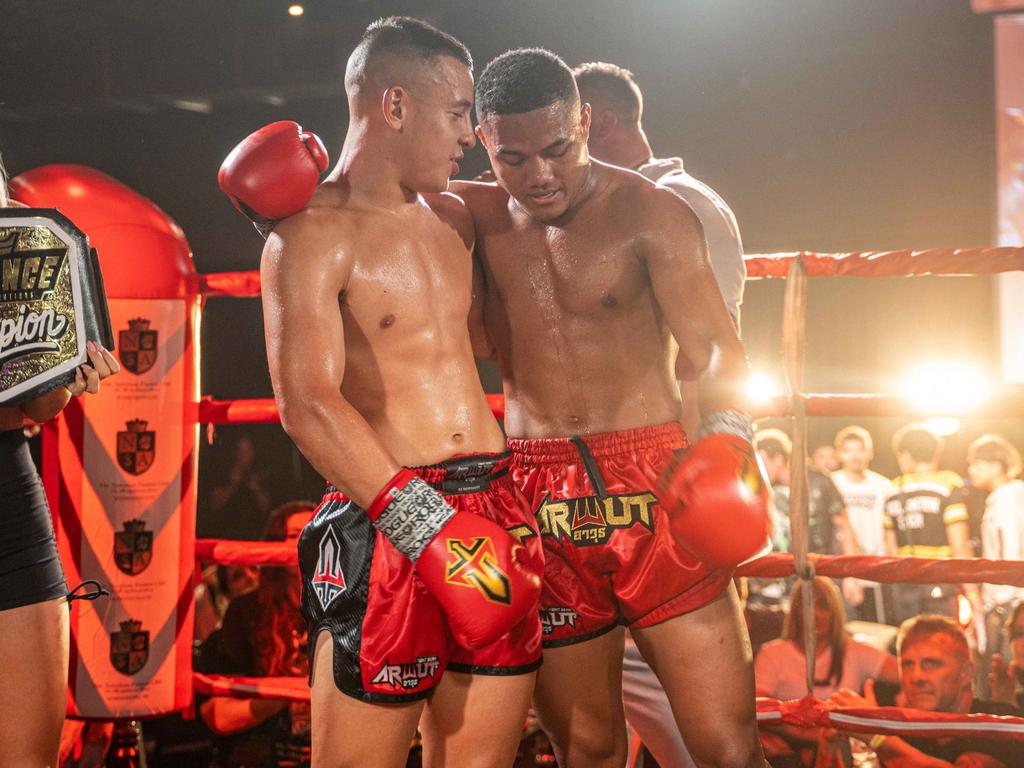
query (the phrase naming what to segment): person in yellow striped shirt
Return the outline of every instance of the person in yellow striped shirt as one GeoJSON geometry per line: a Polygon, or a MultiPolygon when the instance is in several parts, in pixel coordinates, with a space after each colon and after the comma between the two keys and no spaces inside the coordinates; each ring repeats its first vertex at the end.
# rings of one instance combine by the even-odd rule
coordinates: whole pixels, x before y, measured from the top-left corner
{"type": "MultiPolygon", "coordinates": [[[[922,424],[909,424],[894,434],[892,446],[902,475],[896,478],[886,497],[884,523],[887,554],[935,558],[972,557],[967,510],[964,500],[962,479],[954,472],[937,469],[943,441],[922,424]]],[[[922,613],[938,613],[956,619],[956,585],[899,584],[894,589],[894,615],[891,620],[896,624],[922,613]]],[[[969,596],[977,595],[977,585],[962,585],[969,596]]]]}

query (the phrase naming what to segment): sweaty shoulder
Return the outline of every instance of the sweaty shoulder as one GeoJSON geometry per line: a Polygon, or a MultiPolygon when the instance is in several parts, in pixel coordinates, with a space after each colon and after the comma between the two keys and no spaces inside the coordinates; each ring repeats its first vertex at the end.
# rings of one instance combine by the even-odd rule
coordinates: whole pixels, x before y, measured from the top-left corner
{"type": "Polygon", "coordinates": [[[475,238],[474,228],[472,216],[462,198],[451,192],[443,192],[445,193],[424,195],[424,199],[431,210],[436,214],[439,219],[456,230],[468,249],[472,249],[475,238]]]}
{"type": "Polygon", "coordinates": [[[289,270],[302,270],[306,268],[320,272],[340,270],[347,272],[354,248],[358,243],[366,223],[352,211],[341,208],[312,205],[278,223],[268,238],[263,253],[261,266],[264,271],[287,264],[289,270]]]}
{"type": "Polygon", "coordinates": [[[609,201],[616,211],[628,212],[630,219],[639,225],[647,224],[656,231],[669,224],[676,233],[680,227],[700,226],[700,221],[689,204],[667,188],[660,186],[638,173],[633,171],[595,163],[595,168],[606,177],[609,201]]]}
{"type": "Polygon", "coordinates": [[[496,217],[503,217],[507,215],[508,209],[508,194],[499,186],[495,183],[487,183],[464,181],[451,181],[448,189],[464,202],[474,221],[479,226],[496,217]]]}

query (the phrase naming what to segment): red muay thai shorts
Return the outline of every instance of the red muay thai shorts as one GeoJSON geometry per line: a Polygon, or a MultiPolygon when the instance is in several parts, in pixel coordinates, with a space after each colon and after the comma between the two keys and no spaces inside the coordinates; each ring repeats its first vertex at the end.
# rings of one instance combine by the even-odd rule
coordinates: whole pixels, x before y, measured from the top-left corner
{"type": "MultiPolygon", "coordinates": [[[[333,669],[335,684],[341,692],[367,702],[393,703],[423,698],[438,684],[445,669],[479,675],[512,675],[530,673],[541,664],[541,626],[538,614],[533,610],[502,639],[484,649],[470,650],[458,646],[452,638],[444,612],[413,570],[413,564],[373,527],[365,511],[330,485],[308,526],[304,528],[298,543],[302,588],[301,608],[308,625],[311,671],[318,635],[325,630],[333,639],[333,669]]],[[[539,557],[541,546],[528,504],[511,479],[508,453],[463,455],[436,465],[411,468],[457,510],[477,514],[502,526],[539,557]]]]}
{"type": "Polygon", "coordinates": [[[647,627],[707,605],[722,593],[731,579],[732,570],[715,570],[694,558],[673,539],[668,518],[655,495],[656,480],[670,461],[689,445],[680,424],[672,423],[582,437],[509,440],[514,480],[532,505],[544,549],[545,573],[540,605],[544,648],[580,643],[601,635],[620,625],[647,627]]]}

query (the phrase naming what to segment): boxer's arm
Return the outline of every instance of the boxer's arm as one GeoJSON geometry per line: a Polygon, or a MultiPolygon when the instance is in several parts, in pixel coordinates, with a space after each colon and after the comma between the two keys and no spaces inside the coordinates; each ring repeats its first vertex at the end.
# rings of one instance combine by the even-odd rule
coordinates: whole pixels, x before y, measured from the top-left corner
{"type": "Polygon", "coordinates": [[[712,271],[701,224],[691,208],[667,189],[644,190],[648,198],[638,217],[643,223],[639,241],[642,257],[646,264],[656,300],[680,349],[698,372],[700,411],[705,414],[713,410],[742,408],[746,401],[745,385],[749,374],[745,353],[712,271]]]}
{"type": "Polygon", "coordinates": [[[266,242],[261,263],[262,297],[269,368],[283,427],[317,471],[365,509],[400,467],[365,420],[342,395],[341,388],[345,367],[345,350],[339,295],[346,285],[353,265],[352,250],[339,240],[336,228],[328,228],[320,212],[312,208],[280,223],[266,242]]]}

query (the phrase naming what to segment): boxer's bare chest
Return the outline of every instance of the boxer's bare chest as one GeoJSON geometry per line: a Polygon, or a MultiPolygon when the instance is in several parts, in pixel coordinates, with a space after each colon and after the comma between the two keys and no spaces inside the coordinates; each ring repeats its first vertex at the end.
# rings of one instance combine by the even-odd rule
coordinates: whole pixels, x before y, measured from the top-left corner
{"type": "Polygon", "coordinates": [[[368,340],[420,334],[426,331],[443,332],[455,329],[464,330],[471,296],[472,264],[470,255],[455,230],[428,211],[407,216],[376,215],[364,221],[352,246],[352,267],[344,287],[339,296],[339,303],[347,329],[353,326],[368,340]]]}
{"type": "Polygon", "coordinates": [[[545,225],[513,210],[507,213],[506,228],[498,228],[477,243],[487,270],[489,297],[518,331],[557,323],[565,331],[591,332],[605,324],[627,321],[637,307],[648,303],[649,282],[637,239],[626,224],[604,205],[594,205],[591,210],[582,210],[572,221],[556,226],[545,225]]]}

